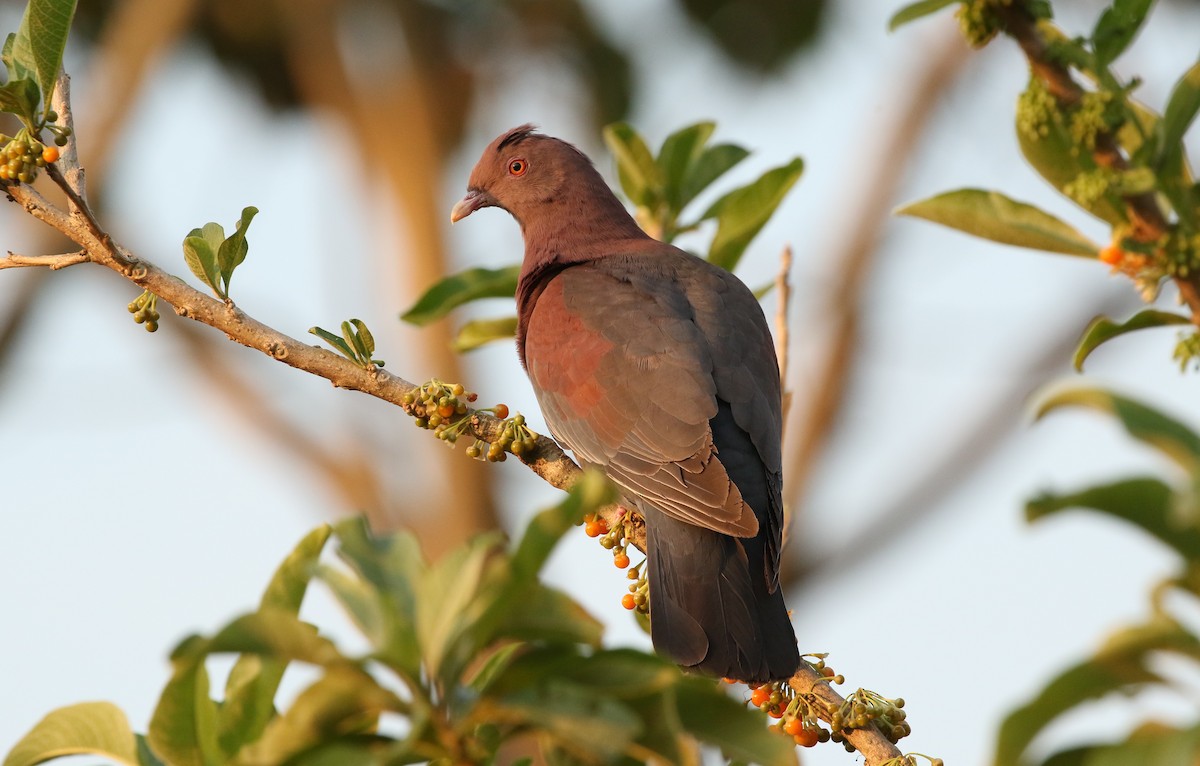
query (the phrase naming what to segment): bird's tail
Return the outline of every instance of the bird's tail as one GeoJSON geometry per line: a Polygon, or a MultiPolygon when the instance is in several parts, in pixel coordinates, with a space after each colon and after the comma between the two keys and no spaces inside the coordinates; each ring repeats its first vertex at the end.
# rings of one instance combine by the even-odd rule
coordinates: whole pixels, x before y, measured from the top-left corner
{"type": "Polygon", "coordinates": [[[780,587],[769,593],[763,572],[763,546],[757,539],[739,539],[676,520],[661,513],[650,512],[646,518],[651,632],[656,650],[684,666],[694,667],[713,675],[755,683],[791,677],[800,664],[794,631],[787,613],[780,587]]]}

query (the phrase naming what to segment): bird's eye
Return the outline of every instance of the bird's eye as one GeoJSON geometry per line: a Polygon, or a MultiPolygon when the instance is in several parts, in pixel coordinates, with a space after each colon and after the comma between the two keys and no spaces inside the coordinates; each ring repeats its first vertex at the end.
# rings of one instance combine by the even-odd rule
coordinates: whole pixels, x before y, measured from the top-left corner
{"type": "Polygon", "coordinates": [[[514,176],[521,176],[527,171],[528,165],[524,159],[517,158],[510,161],[508,168],[509,173],[514,176]]]}

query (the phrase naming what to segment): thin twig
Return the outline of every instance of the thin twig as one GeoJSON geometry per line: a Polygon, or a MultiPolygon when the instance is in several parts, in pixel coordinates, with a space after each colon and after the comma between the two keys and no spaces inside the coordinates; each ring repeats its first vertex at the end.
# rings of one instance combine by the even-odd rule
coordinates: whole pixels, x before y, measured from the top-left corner
{"type": "Polygon", "coordinates": [[[777,309],[775,317],[775,346],[779,369],[782,394],[782,415],[784,427],[786,426],[791,400],[791,393],[787,390],[789,342],[789,312],[791,295],[790,274],[793,258],[793,251],[790,244],[786,244],[781,251],[779,270],[776,277],[775,288],[777,299],[777,309]]]}
{"type": "Polygon", "coordinates": [[[9,251],[7,257],[0,260],[0,269],[23,267],[45,267],[53,270],[57,270],[88,261],[87,252],[79,251],[64,254],[32,256],[20,255],[9,251]]]}

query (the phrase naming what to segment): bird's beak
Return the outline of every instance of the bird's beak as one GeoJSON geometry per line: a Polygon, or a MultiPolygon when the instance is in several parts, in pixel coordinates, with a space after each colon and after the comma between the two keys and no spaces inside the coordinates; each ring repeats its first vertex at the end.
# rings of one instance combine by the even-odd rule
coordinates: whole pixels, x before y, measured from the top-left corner
{"type": "Polygon", "coordinates": [[[481,208],[496,205],[495,199],[482,190],[472,189],[459,201],[455,204],[451,212],[451,222],[455,223],[481,208]]]}

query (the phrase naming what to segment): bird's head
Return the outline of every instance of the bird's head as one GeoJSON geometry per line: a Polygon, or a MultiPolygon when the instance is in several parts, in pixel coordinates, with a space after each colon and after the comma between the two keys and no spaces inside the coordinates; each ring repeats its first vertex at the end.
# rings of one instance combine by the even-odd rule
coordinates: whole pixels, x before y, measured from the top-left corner
{"type": "Polygon", "coordinates": [[[563,197],[569,186],[593,179],[604,185],[588,158],[572,145],[558,139],[538,133],[533,125],[525,124],[500,135],[488,145],[470,175],[467,194],[453,207],[451,221],[456,222],[482,208],[492,206],[507,210],[520,222],[524,223],[532,211],[563,197]]]}

